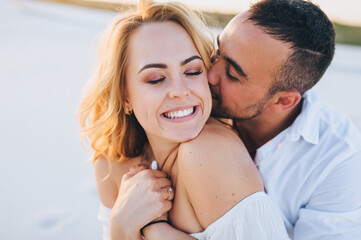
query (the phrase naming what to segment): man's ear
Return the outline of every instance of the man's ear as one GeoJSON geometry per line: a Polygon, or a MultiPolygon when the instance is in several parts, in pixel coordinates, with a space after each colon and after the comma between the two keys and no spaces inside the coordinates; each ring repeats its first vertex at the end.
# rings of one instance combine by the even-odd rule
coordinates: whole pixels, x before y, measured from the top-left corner
{"type": "Polygon", "coordinates": [[[272,105],[271,107],[273,112],[282,112],[286,110],[289,110],[295,107],[300,101],[302,97],[300,93],[296,90],[292,90],[288,91],[283,91],[276,93],[274,97],[273,98],[272,105]]]}

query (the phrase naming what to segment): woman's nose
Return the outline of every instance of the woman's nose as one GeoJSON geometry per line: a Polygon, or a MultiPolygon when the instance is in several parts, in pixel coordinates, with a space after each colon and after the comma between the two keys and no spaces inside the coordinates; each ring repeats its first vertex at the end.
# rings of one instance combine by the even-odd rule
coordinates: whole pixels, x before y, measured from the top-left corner
{"type": "Polygon", "coordinates": [[[171,88],[169,92],[169,97],[172,98],[182,98],[186,97],[190,95],[190,91],[188,87],[186,85],[183,80],[181,80],[177,82],[172,84],[171,88]]]}

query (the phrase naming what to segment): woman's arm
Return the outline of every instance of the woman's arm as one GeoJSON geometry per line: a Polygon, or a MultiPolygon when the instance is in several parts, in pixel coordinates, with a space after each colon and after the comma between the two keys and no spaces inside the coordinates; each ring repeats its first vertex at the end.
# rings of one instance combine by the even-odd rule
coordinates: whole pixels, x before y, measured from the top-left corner
{"type": "Polygon", "coordinates": [[[179,230],[173,227],[167,223],[161,222],[163,223],[159,223],[153,224],[147,227],[143,230],[143,234],[144,234],[146,240],[153,240],[151,239],[158,240],[192,240],[196,239],[190,236],[190,235],[179,230]]]}
{"type": "Polygon", "coordinates": [[[171,186],[171,182],[166,177],[165,173],[158,171],[146,169],[144,166],[138,167],[130,172],[124,173],[126,168],[118,167],[111,168],[106,159],[98,159],[94,166],[99,196],[104,205],[112,209],[110,219],[110,231],[111,239],[141,239],[140,230],[143,226],[170,210],[172,204],[169,198],[167,188],[171,186]],[[113,175],[122,176],[119,191],[113,175]]]}

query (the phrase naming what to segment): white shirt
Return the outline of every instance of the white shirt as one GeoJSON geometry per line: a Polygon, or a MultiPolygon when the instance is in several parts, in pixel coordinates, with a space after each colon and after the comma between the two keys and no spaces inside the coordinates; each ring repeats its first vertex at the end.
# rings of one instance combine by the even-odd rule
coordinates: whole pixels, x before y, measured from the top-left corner
{"type": "MultiPolygon", "coordinates": [[[[230,240],[289,240],[279,209],[277,208],[268,195],[263,192],[257,192],[245,198],[222,216],[210,225],[202,232],[190,234],[193,237],[200,240],[221,240],[225,239],[230,240]]],[[[110,209],[102,205],[101,206],[98,214],[98,218],[103,224],[103,240],[110,240],[110,225],[109,221],[110,217],[110,209]]]]}
{"type": "Polygon", "coordinates": [[[361,240],[361,137],[357,128],[352,124],[348,118],[331,107],[321,102],[313,91],[309,91],[304,96],[302,111],[293,124],[267,143],[258,149],[255,157],[255,161],[262,175],[267,193],[282,211],[285,223],[291,237],[293,236],[295,240],[343,240],[348,239],[361,240]]]}

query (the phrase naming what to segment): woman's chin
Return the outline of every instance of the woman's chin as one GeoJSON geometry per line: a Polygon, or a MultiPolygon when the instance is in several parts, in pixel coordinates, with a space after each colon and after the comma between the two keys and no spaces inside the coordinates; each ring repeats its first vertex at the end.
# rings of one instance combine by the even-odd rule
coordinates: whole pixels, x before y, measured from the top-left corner
{"type": "Polygon", "coordinates": [[[181,133],[174,136],[173,140],[180,143],[189,141],[196,138],[200,133],[202,129],[194,129],[196,130],[189,131],[185,131],[181,133]]]}

